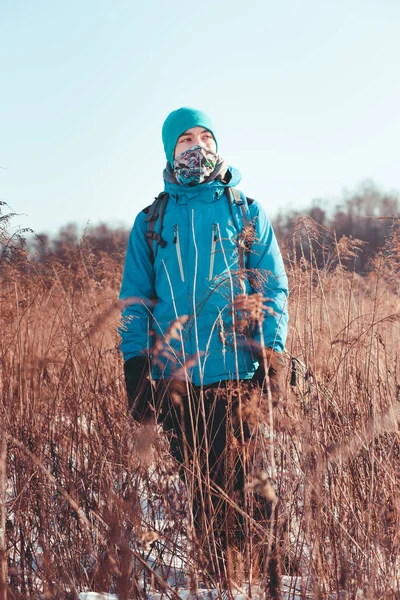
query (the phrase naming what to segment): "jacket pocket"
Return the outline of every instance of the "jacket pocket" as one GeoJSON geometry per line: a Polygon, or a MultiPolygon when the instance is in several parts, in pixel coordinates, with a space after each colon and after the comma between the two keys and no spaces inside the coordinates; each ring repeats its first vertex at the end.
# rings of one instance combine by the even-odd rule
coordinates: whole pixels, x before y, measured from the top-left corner
{"type": "Polygon", "coordinates": [[[180,273],[181,279],[183,283],[185,281],[184,274],[182,258],[181,251],[179,236],[179,230],[178,225],[174,225],[174,237],[173,242],[175,246],[180,273]]]}
{"type": "Polygon", "coordinates": [[[215,258],[216,245],[218,237],[218,229],[216,224],[214,224],[212,230],[211,248],[210,253],[209,275],[208,279],[211,281],[213,277],[214,266],[215,258]]]}

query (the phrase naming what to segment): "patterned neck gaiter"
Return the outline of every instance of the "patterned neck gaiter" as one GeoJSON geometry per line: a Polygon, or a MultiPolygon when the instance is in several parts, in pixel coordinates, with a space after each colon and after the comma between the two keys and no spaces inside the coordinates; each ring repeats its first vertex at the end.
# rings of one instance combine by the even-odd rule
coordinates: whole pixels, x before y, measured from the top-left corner
{"type": "Polygon", "coordinates": [[[218,161],[218,156],[213,152],[207,148],[196,145],[177,156],[174,161],[173,170],[175,178],[178,184],[182,185],[191,186],[197,185],[203,183],[210,175],[214,170],[218,161]]]}

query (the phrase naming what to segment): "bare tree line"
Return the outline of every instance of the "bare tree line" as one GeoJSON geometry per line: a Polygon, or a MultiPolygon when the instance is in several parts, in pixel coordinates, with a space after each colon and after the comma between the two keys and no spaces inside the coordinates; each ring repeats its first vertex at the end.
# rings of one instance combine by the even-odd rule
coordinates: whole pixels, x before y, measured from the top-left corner
{"type": "MultiPolygon", "coordinates": [[[[293,259],[293,253],[302,253],[309,259],[309,248],[306,243],[301,249],[299,239],[293,244],[292,232],[304,227],[306,222],[312,223],[316,243],[312,249],[320,267],[326,264],[335,253],[334,248],[337,241],[345,237],[350,240],[359,240],[357,256],[353,266],[356,272],[364,274],[371,270],[371,262],[378,252],[384,252],[386,240],[393,234],[393,225],[397,222],[400,205],[398,193],[381,191],[372,181],[364,181],[355,192],[344,194],[342,201],[334,205],[326,200],[314,200],[306,210],[281,210],[273,219],[275,232],[281,244],[287,243],[287,258],[293,259]]],[[[90,245],[91,251],[96,257],[111,256],[122,264],[130,229],[122,227],[115,228],[105,223],[88,226],[83,233],[75,223],[69,223],[53,235],[41,233],[29,239],[28,248],[31,254],[36,255],[37,262],[42,263],[56,259],[65,264],[70,261],[70,250],[84,244],[90,245]]]]}

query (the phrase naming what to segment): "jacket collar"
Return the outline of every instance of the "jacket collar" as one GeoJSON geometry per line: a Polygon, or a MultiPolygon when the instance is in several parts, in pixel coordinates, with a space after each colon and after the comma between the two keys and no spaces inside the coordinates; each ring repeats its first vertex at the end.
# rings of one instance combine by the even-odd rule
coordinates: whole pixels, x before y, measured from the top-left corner
{"type": "Polygon", "coordinates": [[[223,194],[225,187],[234,187],[240,183],[241,179],[241,175],[239,171],[232,167],[228,167],[228,171],[231,176],[228,182],[224,183],[220,178],[194,186],[183,186],[171,180],[172,178],[164,174],[165,191],[180,204],[187,204],[195,200],[199,200],[205,203],[215,202],[223,194]]]}

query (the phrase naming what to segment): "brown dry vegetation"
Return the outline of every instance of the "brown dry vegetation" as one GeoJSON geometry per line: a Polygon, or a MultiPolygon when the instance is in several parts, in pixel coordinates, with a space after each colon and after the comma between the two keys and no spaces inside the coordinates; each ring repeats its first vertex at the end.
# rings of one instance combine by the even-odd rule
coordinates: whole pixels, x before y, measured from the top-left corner
{"type": "MultiPolygon", "coordinates": [[[[74,598],[80,590],[114,591],[121,600],[144,597],[151,590],[165,591],[165,598],[177,597],[172,587],[173,553],[184,558],[188,575],[185,585],[195,591],[213,558],[212,521],[207,539],[200,548],[191,534],[187,497],[191,492],[191,473],[187,472],[188,486],[182,485],[162,434],[138,429],[127,414],[117,327],[119,312],[116,302],[121,274],[121,260],[116,256],[93,256],[85,243],[70,252],[69,260],[41,265],[29,260],[23,250],[13,249],[3,220],[0,303],[0,415],[1,447],[0,470],[0,599],[74,598]],[[159,521],[159,505],[163,505],[164,519],[159,521]]],[[[279,580],[282,573],[303,575],[304,598],[400,598],[400,554],[400,391],[398,358],[400,323],[399,272],[400,262],[399,228],[395,221],[383,252],[377,255],[367,279],[353,273],[351,266],[360,250],[356,241],[331,238],[330,261],[317,269],[312,250],[319,247],[320,231],[310,219],[298,222],[293,234],[297,243],[287,246],[291,324],[287,350],[307,367],[297,363],[295,383],[292,360],[287,359],[286,380],[279,406],[266,416],[269,436],[265,437],[262,426],[255,431],[255,444],[265,463],[255,464],[245,492],[250,506],[255,491],[277,500],[272,520],[262,527],[247,516],[248,542],[241,556],[232,552],[216,570],[214,586],[220,585],[217,569],[225,569],[233,587],[244,581],[261,583],[269,597],[280,598],[279,580]],[[268,550],[264,565],[256,558],[259,539],[268,550]]],[[[248,582],[243,589],[250,594],[248,582]]]]}

